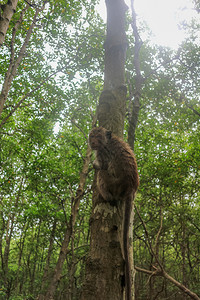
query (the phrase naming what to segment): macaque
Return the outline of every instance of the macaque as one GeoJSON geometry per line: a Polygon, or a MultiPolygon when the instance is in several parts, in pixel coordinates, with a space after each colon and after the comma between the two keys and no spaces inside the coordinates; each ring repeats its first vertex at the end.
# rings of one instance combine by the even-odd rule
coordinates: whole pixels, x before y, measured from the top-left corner
{"type": "Polygon", "coordinates": [[[127,300],[131,300],[131,272],[129,256],[129,227],[133,200],[139,185],[139,179],[136,160],[134,154],[129,145],[106,129],[102,127],[92,129],[89,135],[89,142],[91,149],[95,151],[96,158],[93,165],[97,172],[97,188],[99,193],[104,200],[109,202],[112,205],[117,205],[118,202],[125,201],[125,212],[123,228],[123,242],[125,265],[125,276],[126,298],[127,300]]]}

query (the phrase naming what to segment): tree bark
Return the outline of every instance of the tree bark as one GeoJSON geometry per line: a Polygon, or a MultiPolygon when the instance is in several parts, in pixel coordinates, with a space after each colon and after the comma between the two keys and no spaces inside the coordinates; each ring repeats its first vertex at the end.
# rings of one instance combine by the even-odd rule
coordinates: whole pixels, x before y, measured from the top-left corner
{"type": "Polygon", "coordinates": [[[10,21],[14,13],[15,13],[18,1],[19,0],[8,0],[7,4],[1,5],[0,4],[0,9],[4,12],[1,15],[1,11],[0,12],[0,48],[4,42],[6,34],[7,31],[10,23],[10,21]]]}
{"type": "Polygon", "coordinates": [[[99,121],[99,125],[104,127],[110,130],[117,135],[123,137],[124,120],[126,111],[126,96],[127,90],[125,84],[125,64],[127,44],[127,40],[125,32],[125,14],[127,7],[123,0],[106,0],[107,12],[107,35],[106,40],[104,45],[105,49],[105,62],[104,85],[104,89],[100,96],[98,109],[97,112],[97,116],[99,121]]]}
{"type": "MultiPolygon", "coordinates": [[[[112,206],[107,202],[103,202],[96,189],[96,180],[94,180],[93,189],[93,208],[90,225],[91,225],[91,238],[89,254],[87,259],[86,266],[85,279],[81,296],[81,300],[99,300],[97,299],[121,300],[125,295],[124,290],[125,286],[124,281],[124,263],[122,239],[122,233],[124,218],[124,202],[116,206],[112,206]]],[[[125,31],[125,14],[127,7],[123,0],[106,0],[107,12],[107,35],[105,43],[105,64],[104,89],[100,96],[99,103],[97,110],[97,116],[100,126],[110,130],[118,136],[123,137],[124,122],[126,109],[126,96],[127,90],[125,84],[125,65],[127,42],[125,31]]],[[[133,261],[132,257],[130,260],[133,261]]]]}

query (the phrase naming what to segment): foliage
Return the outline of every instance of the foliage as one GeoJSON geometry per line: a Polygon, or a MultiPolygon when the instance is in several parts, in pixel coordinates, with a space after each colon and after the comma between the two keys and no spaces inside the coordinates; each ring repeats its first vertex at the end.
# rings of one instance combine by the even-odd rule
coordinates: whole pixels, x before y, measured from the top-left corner
{"type": "MultiPolygon", "coordinates": [[[[56,265],[66,229],[70,221],[71,209],[77,190],[86,153],[88,132],[91,127],[100,92],[103,87],[103,47],[105,27],[95,11],[96,1],[66,1],[49,1],[41,14],[33,31],[24,57],[12,82],[0,121],[0,252],[1,256],[0,279],[0,299],[36,299],[42,288],[46,290],[56,265]],[[25,100],[12,112],[21,99],[25,100]]],[[[149,237],[146,236],[140,219],[136,213],[134,228],[134,247],[135,265],[151,270],[155,263],[149,250],[149,242],[158,247],[159,257],[167,271],[178,280],[200,295],[199,285],[199,210],[200,196],[198,187],[200,175],[199,72],[198,46],[195,26],[190,28],[190,38],[183,42],[178,51],[151,45],[147,40],[143,45],[141,51],[141,71],[145,79],[143,87],[139,120],[136,136],[135,149],[140,175],[140,189],[135,203],[147,227],[149,237]],[[156,245],[156,237],[160,227],[162,217],[163,222],[158,245],[156,245]]],[[[56,292],[55,299],[78,299],[84,276],[84,266],[89,244],[89,228],[91,205],[91,189],[93,173],[92,167],[88,170],[87,185],[80,203],[79,210],[63,269],[61,279],[56,292]]],[[[136,299],[145,299],[158,293],[158,299],[182,299],[176,288],[162,279],[148,280],[145,274],[136,273],[136,299]]],[[[0,79],[3,83],[10,60],[10,48],[13,29],[26,5],[25,1],[19,1],[0,54],[0,79]]],[[[28,7],[15,38],[15,54],[18,54],[32,20],[35,10],[34,5],[28,7]]],[[[127,63],[127,71],[130,90],[134,90],[133,51],[133,39],[130,33],[127,63]]],[[[43,1],[36,1],[35,5],[41,5],[43,1]]]]}

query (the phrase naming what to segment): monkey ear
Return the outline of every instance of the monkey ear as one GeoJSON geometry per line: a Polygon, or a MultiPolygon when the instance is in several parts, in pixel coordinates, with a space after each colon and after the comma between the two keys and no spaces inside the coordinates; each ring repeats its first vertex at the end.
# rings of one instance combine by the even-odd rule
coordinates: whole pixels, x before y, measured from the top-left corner
{"type": "Polygon", "coordinates": [[[111,139],[112,133],[112,131],[107,131],[106,133],[106,137],[109,139],[111,139]]]}

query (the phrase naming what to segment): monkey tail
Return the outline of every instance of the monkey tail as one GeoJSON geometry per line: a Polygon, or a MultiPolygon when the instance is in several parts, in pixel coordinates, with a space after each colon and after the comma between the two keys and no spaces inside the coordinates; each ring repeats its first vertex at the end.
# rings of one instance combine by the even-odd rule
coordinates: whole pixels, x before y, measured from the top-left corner
{"type": "Polygon", "coordinates": [[[126,199],[125,204],[124,226],[123,231],[123,241],[125,265],[125,295],[126,295],[125,299],[128,300],[132,300],[132,288],[131,269],[129,251],[129,233],[130,221],[132,209],[132,204],[133,200],[129,195],[129,199],[126,199]]]}

